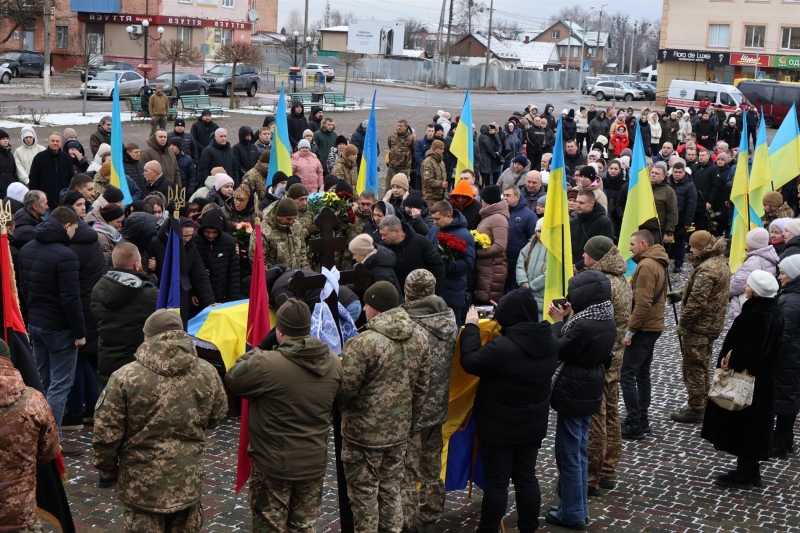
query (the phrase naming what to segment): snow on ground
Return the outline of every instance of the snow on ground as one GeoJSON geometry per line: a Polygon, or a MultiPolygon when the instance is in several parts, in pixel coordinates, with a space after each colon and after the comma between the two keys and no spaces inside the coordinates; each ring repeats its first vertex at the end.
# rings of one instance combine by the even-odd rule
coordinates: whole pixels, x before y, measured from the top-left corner
{"type": "MultiPolygon", "coordinates": [[[[25,126],[34,127],[68,126],[97,124],[101,118],[108,115],[108,112],[89,112],[84,116],[79,112],[72,113],[54,113],[45,115],[41,120],[41,125],[32,124],[30,115],[9,115],[0,121],[0,128],[20,128],[25,126]]],[[[121,121],[126,122],[132,121],[130,112],[123,111],[121,114],[121,121]]]]}

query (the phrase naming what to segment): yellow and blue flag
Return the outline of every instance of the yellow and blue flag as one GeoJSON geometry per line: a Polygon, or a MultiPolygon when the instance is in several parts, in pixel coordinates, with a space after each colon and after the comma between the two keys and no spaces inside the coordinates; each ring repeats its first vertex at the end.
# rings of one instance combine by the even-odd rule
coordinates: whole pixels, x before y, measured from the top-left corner
{"type": "Polygon", "coordinates": [[[750,172],[749,185],[749,209],[754,212],[756,216],[754,221],[763,227],[763,223],[761,218],[764,214],[763,199],[766,194],[772,190],[771,186],[773,181],[770,160],[767,143],[765,122],[763,118],[763,107],[762,109],[754,151],[752,168],[750,172]]]}
{"type": "Polygon", "coordinates": [[[567,291],[567,284],[573,273],[573,262],[571,246],[570,220],[568,207],[567,186],[563,148],[562,118],[559,119],[557,127],[549,181],[541,240],[547,251],[543,312],[548,321],[552,321],[548,315],[547,310],[552,300],[565,297],[567,291]]]}
{"type": "Polygon", "coordinates": [[[743,121],[743,127],[737,159],[737,163],[731,193],[731,201],[734,205],[731,233],[731,245],[729,261],[730,272],[735,272],[744,261],[746,256],[746,233],[757,226],[762,222],[750,207],[749,196],[749,173],[748,150],[749,146],[746,121],[743,121]]]}
{"type": "Polygon", "coordinates": [[[456,183],[458,180],[462,171],[467,170],[474,170],[474,157],[472,131],[472,126],[473,122],[471,108],[470,91],[467,90],[461,115],[450,148],[450,153],[457,158],[455,173],[456,183]]]}
{"type": "Polygon", "coordinates": [[[133,201],[128,185],[126,176],[124,172],[122,142],[122,134],[118,83],[119,75],[115,79],[113,94],[112,114],[111,145],[111,171],[109,179],[109,183],[122,191],[123,195],[123,205],[130,205],[133,201]]]}
{"type": "Polygon", "coordinates": [[[378,136],[375,109],[376,92],[374,90],[371,109],[364,141],[363,153],[355,193],[358,194],[367,190],[371,191],[378,195],[378,163],[377,142],[378,136]]]}
{"type": "Polygon", "coordinates": [[[790,110],[778,130],[769,147],[769,155],[772,174],[772,190],[777,190],[800,174],[800,130],[795,103],[790,110]]]}
{"type": "Polygon", "coordinates": [[[180,232],[180,227],[177,221],[171,219],[166,223],[170,223],[165,253],[160,278],[158,295],[157,300],[157,309],[181,309],[181,268],[182,236],[180,232]]]}
{"type": "Polygon", "coordinates": [[[284,88],[282,82],[275,114],[275,129],[273,137],[267,178],[266,183],[270,183],[275,172],[282,171],[288,176],[292,175],[292,165],[291,160],[292,154],[291,145],[289,141],[284,88]]]}
{"type": "Polygon", "coordinates": [[[647,221],[657,217],[651,182],[639,129],[636,128],[627,199],[621,225],[618,249],[626,262],[627,268],[625,275],[627,279],[631,278],[636,268],[636,264],[633,260],[633,254],[630,250],[628,244],[631,235],[637,231],[647,221]]]}

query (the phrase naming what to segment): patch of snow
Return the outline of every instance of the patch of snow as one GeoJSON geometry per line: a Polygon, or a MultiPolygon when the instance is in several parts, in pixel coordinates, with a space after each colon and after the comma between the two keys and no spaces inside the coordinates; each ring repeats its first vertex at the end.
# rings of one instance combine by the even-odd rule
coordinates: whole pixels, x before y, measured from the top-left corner
{"type": "MultiPolygon", "coordinates": [[[[78,111],[73,113],[53,113],[45,115],[42,119],[40,125],[32,124],[30,115],[9,115],[4,120],[0,120],[0,128],[20,128],[25,126],[32,127],[68,126],[97,124],[101,118],[109,114],[106,112],[94,112],[88,113],[84,116],[78,111]]],[[[131,122],[130,112],[122,111],[121,116],[122,122],[131,122]]]]}

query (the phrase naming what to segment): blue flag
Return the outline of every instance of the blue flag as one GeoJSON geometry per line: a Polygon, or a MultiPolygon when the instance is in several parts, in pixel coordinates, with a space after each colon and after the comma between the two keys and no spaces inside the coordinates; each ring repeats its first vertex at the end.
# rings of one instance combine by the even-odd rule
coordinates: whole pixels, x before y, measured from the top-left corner
{"type": "Polygon", "coordinates": [[[111,173],[109,179],[109,183],[119,189],[123,194],[123,205],[130,205],[133,201],[128,185],[123,165],[122,144],[123,137],[122,133],[118,84],[119,75],[115,79],[113,95],[112,114],[111,147],[111,173]]]}
{"type": "Polygon", "coordinates": [[[377,128],[375,110],[376,90],[373,94],[372,104],[365,136],[362,160],[356,187],[356,193],[360,193],[368,190],[373,191],[377,196],[378,192],[378,164],[377,141],[377,128]]]}
{"type": "Polygon", "coordinates": [[[180,278],[181,264],[180,258],[181,254],[182,238],[176,232],[173,225],[168,231],[168,236],[160,280],[157,303],[157,309],[181,309],[181,282],[180,278]]]}

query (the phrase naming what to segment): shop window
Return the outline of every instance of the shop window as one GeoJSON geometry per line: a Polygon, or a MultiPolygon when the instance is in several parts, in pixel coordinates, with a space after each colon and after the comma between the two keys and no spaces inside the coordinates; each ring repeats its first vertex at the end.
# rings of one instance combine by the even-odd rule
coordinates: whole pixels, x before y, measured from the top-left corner
{"type": "Polygon", "coordinates": [[[68,26],[56,26],[56,49],[66,49],[69,47],[68,38],[69,29],[68,26]]]}

